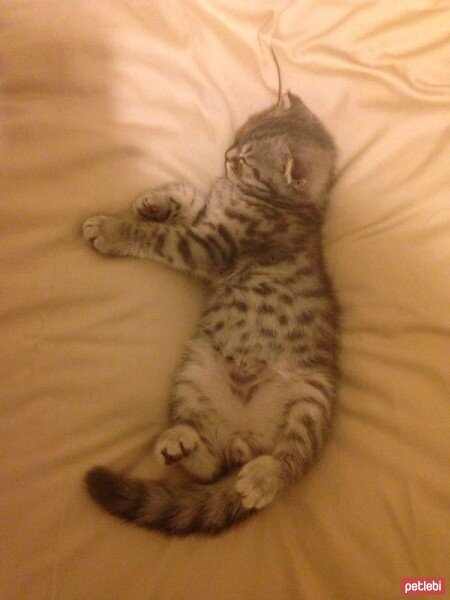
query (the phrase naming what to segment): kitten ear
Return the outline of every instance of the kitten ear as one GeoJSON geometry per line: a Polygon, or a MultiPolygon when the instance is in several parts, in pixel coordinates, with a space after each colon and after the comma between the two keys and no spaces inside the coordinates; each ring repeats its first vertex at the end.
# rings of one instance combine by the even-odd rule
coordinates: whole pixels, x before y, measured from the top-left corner
{"type": "Polygon", "coordinates": [[[308,187],[308,183],[307,172],[305,167],[299,159],[294,159],[292,166],[291,173],[292,182],[291,183],[292,187],[297,190],[303,190],[308,187]]]}
{"type": "Polygon", "coordinates": [[[304,106],[303,103],[299,97],[292,93],[288,89],[281,97],[278,106],[281,108],[286,110],[292,107],[296,107],[304,106]]]}
{"type": "Polygon", "coordinates": [[[285,177],[289,185],[294,189],[298,191],[303,190],[308,187],[308,181],[306,168],[299,159],[292,156],[290,152],[286,152],[283,161],[283,169],[285,177]]]}
{"type": "Polygon", "coordinates": [[[286,91],[280,98],[278,106],[283,109],[288,110],[291,106],[291,102],[290,95],[289,91],[286,91]]]}

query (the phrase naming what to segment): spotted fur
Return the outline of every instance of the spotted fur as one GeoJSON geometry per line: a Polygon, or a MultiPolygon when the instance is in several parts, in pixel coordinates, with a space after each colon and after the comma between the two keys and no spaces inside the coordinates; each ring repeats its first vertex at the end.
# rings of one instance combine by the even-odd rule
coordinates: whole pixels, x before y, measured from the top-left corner
{"type": "Polygon", "coordinates": [[[194,334],[186,345],[184,359],[176,374],[169,404],[169,428],[161,433],[154,449],[159,459],[166,464],[180,463],[195,481],[185,487],[127,478],[99,466],[88,472],[86,480],[91,497],[109,512],[143,526],[178,536],[198,532],[214,535],[268,504],[288,481],[300,477],[317,457],[328,435],[336,401],[338,310],[322,260],[321,228],[328,192],[334,178],[335,150],[331,137],[319,121],[296,96],[287,93],[277,105],[253,117],[238,131],[235,141],[226,154],[226,177],[217,180],[206,198],[185,184],[174,184],[144,193],[134,203],[134,215],[127,219],[103,216],[93,217],[84,223],[84,234],[98,252],[152,259],[205,279],[209,284],[205,310],[194,334]]]}

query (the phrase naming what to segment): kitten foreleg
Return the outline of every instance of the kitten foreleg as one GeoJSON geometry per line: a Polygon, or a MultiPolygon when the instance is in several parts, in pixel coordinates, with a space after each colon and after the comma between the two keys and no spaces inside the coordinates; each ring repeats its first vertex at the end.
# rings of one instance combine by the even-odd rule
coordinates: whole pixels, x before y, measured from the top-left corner
{"type": "Polygon", "coordinates": [[[92,243],[95,249],[102,253],[120,256],[131,256],[152,259],[166,264],[178,270],[185,271],[206,279],[212,279],[224,267],[224,252],[220,253],[214,244],[192,230],[182,225],[175,226],[153,223],[127,221],[118,217],[100,216],[89,218],[83,225],[83,230],[85,238],[92,243]]]}

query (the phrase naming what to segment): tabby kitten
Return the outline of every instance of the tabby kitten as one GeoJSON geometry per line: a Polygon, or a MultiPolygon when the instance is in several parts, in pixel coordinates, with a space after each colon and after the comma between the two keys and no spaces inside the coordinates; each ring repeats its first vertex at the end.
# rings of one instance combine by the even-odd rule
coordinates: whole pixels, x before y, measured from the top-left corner
{"type": "Polygon", "coordinates": [[[336,399],[337,356],[337,307],[324,269],[321,246],[321,225],[328,192],[334,176],[335,148],[329,133],[299,98],[288,92],[278,104],[251,118],[237,133],[233,146],[226,152],[226,177],[217,180],[207,198],[184,183],[144,192],[133,204],[134,215],[127,219],[104,216],[89,218],[84,225],[84,235],[100,253],[150,258],[205,279],[210,284],[206,307],[176,375],[169,405],[169,428],[161,433],[154,448],[158,458],[167,464],[180,463],[195,481],[186,485],[173,486],[165,483],[126,477],[102,467],[95,467],[86,474],[87,487],[94,500],[109,512],[144,527],[180,536],[196,532],[216,534],[267,505],[288,481],[300,477],[314,461],[328,433],[336,399]]]}

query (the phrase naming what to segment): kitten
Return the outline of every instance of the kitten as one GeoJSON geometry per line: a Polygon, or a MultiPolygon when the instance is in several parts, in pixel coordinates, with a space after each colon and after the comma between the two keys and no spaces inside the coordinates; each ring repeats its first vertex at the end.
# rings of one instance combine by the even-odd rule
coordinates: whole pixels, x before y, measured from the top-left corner
{"type": "Polygon", "coordinates": [[[193,478],[193,483],[177,486],[122,476],[102,467],[92,468],[86,475],[87,488],[94,500],[109,512],[144,527],[176,535],[196,533],[216,534],[267,505],[288,481],[299,478],[314,461],[327,438],[336,398],[338,311],[323,264],[321,245],[321,225],[328,192],[333,180],[336,153],[332,139],[315,115],[294,94],[286,93],[278,104],[250,118],[237,133],[234,144],[226,153],[226,178],[218,179],[206,199],[188,185],[176,184],[145,192],[134,202],[134,216],[126,220],[102,215],[88,219],[84,225],[84,235],[100,253],[150,258],[205,279],[210,284],[206,307],[192,339],[187,343],[184,359],[176,375],[169,405],[169,427],[159,437],[154,451],[165,464],[180,463],[193,478]]]}

